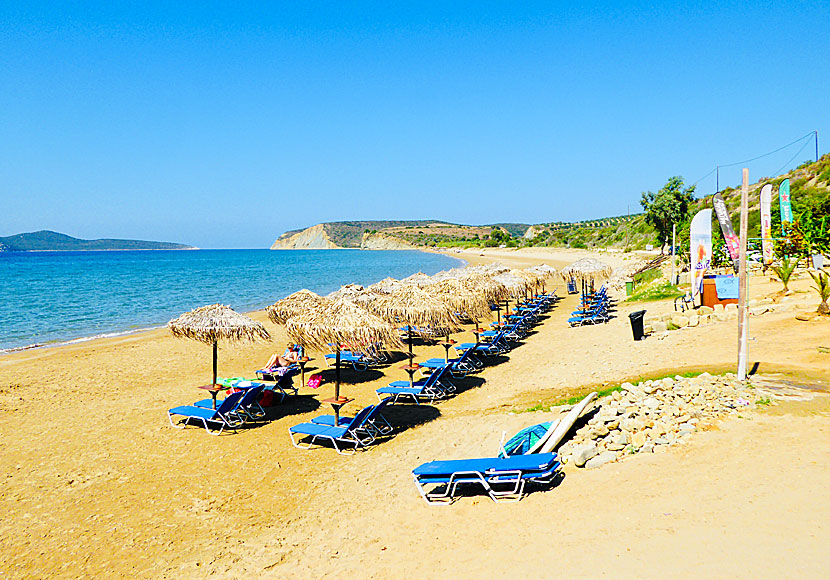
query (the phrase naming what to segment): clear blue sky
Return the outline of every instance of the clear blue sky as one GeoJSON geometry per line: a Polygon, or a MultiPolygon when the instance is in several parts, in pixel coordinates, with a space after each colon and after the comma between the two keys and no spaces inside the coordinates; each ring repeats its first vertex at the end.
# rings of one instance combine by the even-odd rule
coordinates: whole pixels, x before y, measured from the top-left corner
{"type": "MultiPolygon", "coordinates": [[[[125,237],[187,242],[203,247],[267,247],[282,231],[331,220],[432,218],[467,223],[526,222],[587,219],[638,210],[641,191],[658,188],[673,174],[694,181],[718,165],[739,161],[787,143],[815,129],[830,149],[830,7],[827,2],[650,3],[460,2],[340,2],[253,3],[1,3],[0,18],[0,235],[48,228],[80,237],[125,237]]],[[[750,165],[752,179],[771,174],[798,151],[792,149],[750,165]]],[[[722,172],[721,185],[740,182],[740,166],[722,172]]],[[[713,175],[700,183],[700,194],[716,189],[713,175]]],[[[813,157],[811,144],[790,165],[813,157]]]]}

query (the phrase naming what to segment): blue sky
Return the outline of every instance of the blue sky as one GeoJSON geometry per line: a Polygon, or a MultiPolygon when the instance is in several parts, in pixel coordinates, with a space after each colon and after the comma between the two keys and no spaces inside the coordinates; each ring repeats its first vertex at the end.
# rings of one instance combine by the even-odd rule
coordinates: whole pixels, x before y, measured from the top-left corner
{"type": "MultiPolygon", "coordinates": [[[[527,222],[586,219],[637,211],[641,191],[658,188],[673,174],[692,182],[716,167],[772,150],[813,130],[830,145],[830,21],[827,2],[763,3],[645,3],[423,2],[339,2],[277,3],[271,7],[242,3],[1,3],[0,14],[0,235],[48,228],[84,238],[119,237],[180,241],[204,247],[266,247],[283,231],[324,221],[358,219],[438,219],[464,223],[527,222]]],[[[749,165],[751,179],[772,174],[798,152],[797,146],[749,165]]],[[[740,166],[721,171],[721,185],[740,182],[740,166]]],[[[714,175],[700,182],[699,193],[714,192],[714,175]]],[[[814,156],[810,144],[789,166],[814,156]]]]}

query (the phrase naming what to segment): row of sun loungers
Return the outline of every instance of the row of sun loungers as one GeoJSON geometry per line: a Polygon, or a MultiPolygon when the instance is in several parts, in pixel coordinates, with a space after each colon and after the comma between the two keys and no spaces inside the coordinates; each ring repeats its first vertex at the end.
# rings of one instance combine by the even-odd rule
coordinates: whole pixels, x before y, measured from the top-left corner
{"type": "Polygon", "coordinates": [[[611,317],[609,311],[612,305],[611,300],[607,293],[607,288],[604,284],[598,291],[592,294],[584,294],[581,299],[581,303],[580,308],[572,312],[572,315],[568,322],[571,327],[589,324],[594,324],[607,322],[611,317]]]}
{"type": "MultiPolygon", "coordinates": [[[[450,359],[436,358],[425,361],[420,365],[430,373],[418,381],[394,381],[376,391],[379,403],[363,408],[352,417],[319,416],[289,428],[289,435],[294,446],[303,450],[330,445],[338,454],[352,454],[394,434],[394,428],[382,413],[390,405],[404,402],[435,403],[453,395],[459,390],[456,382],[484,368],[487,359],[508,353],[525,337],[541,316],[558,298],[551,293],[520,305],[512,313],[504,316],[504,323],[480,334],[478,342],[456,345],[456,356],[450,359]]],[[[430,504],[450,504],[462,489],[479,486],[495,501],[517,501],[524,495],[526,484],[549,484],[559,472],[560,464],[555,453],[509,455],[502,453],[500,457],[428,462],[414,469],[412,474],[419,493],[430,504]]],[[[264,420],[267,414],[257,401],[264,389],[269,388],[285,397],[288,389],[297,392],[290,380],[293,370],[258,375],[276,381],[276,386],[255,382],[234,382],[239,390],[216,402],[216,409],[212,399],[199,400],[193,405],[176,407],[168,411],[169,421],[176,427],[173,417],[200,422],[208,432],[219,435],[227,428],[234,429],[246,423],[264,420]]],[[[360,370],[384,362],[385,356],[381,351],[368,353],[340,351],[340,361],[360,370]]],[[[599,294],[584,299],[589,306],[602,304],[603,296],[599,294]]],[[[334,363],[337,354],[325,355],[328,363],[334,363]]]]}

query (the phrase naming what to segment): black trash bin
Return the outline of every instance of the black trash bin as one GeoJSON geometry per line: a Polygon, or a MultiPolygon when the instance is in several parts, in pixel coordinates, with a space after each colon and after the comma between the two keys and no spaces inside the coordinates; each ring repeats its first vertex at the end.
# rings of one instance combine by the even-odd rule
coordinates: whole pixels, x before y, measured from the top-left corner
{"type": "Polygon", "coordinates": [[[642,340],[644,336],[644,316],[647,310],[642,310],[640,311],[632,312],[629,316],[631,326],[634,340],[637,341],[642,340]]]}

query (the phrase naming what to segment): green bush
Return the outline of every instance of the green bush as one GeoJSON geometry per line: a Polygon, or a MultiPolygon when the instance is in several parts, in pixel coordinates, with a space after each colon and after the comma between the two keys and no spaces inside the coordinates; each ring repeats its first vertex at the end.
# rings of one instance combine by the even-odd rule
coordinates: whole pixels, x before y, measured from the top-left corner
{"type": "Polygon", "coordinates": [[[627,298],[627,302],[644,302],[678,298],[684,295],[684,292],[680,291],[677,287],[671,284],[668,280],[661,279],[635,289],[631,296],[627,298]]]}

